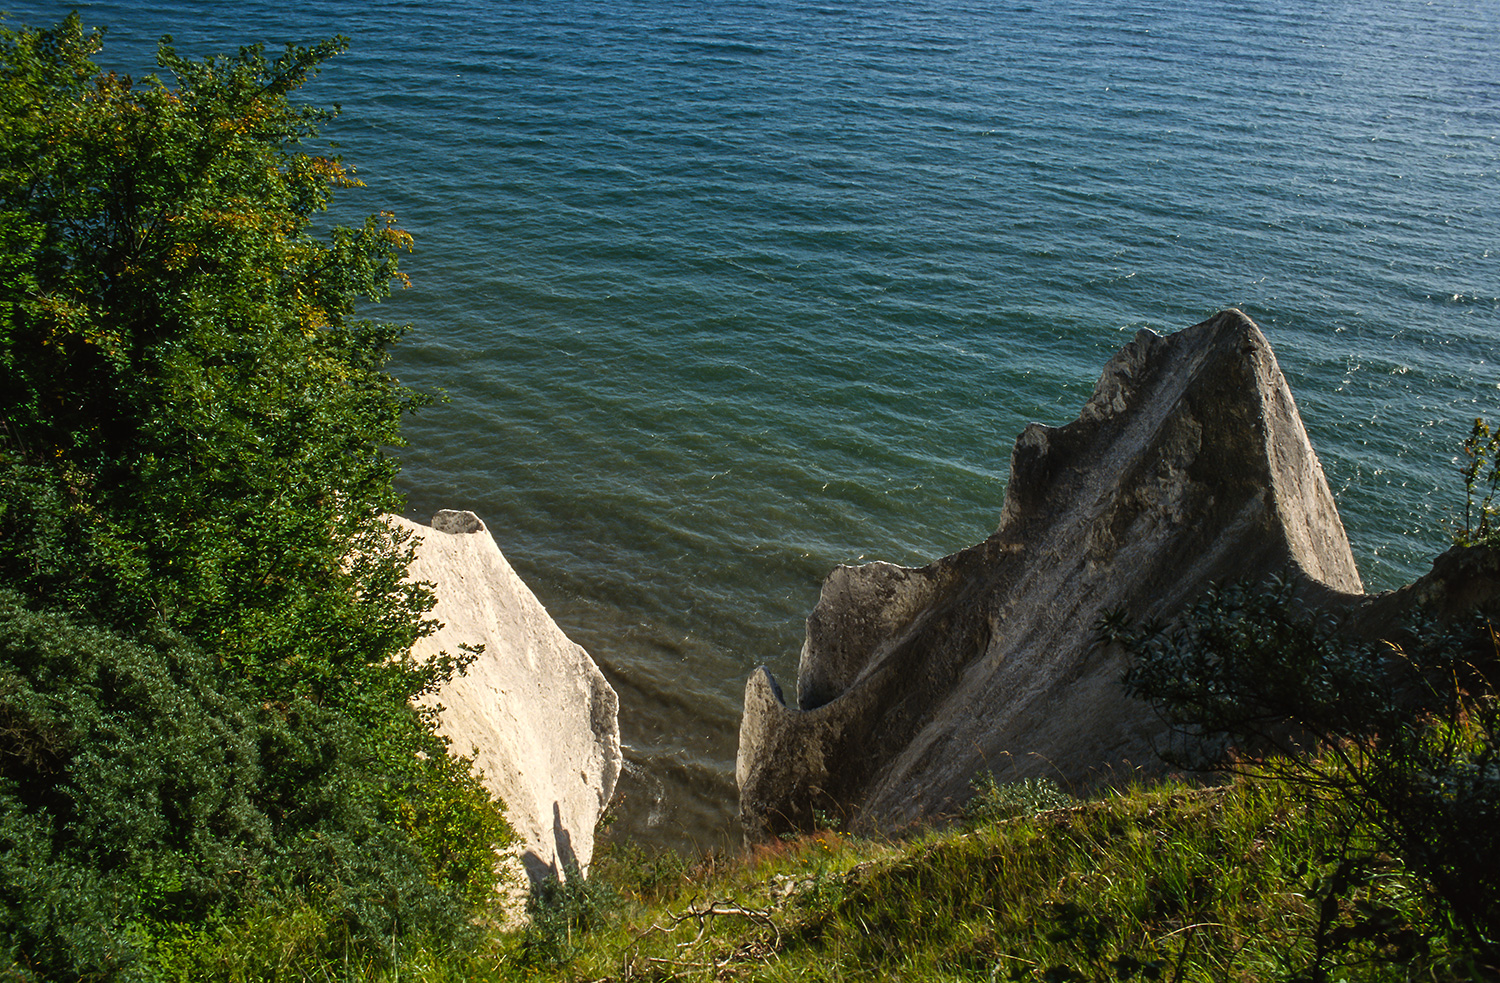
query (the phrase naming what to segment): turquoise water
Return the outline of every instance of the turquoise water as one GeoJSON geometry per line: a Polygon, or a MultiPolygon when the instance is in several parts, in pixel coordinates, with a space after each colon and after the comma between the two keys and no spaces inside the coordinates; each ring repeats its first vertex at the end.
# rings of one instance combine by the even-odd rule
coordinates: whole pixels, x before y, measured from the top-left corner
{"type": "MultiPolygon", "coordinates": [[[[1257,319],[1275,346],[1338,499],[1367,585],[1389,589],[1424,569],[1460,499],[1453,456],[1475,413],[1500,415],[1500,4],[1227,2],[1223,3],[687,2],[198,3],[84,3],[85,21],[111,25],[105,64],[140,66],[162,32],[191,53],[347,33],[354,45],[308,92],[346,111],[331,132],[369,186],[346,201],[347,215],[391,207],[417,239],[412,281],[382,312],[416,327],[395,365],[404,381],[451,397],[411,421],[403,482],[417,518],[443,506],[475,509],[560,623],[598,659],[619,691],[630,766],[619,830],[663,844],[710,847],[729,842],[742,680],[760,662],[792,678],[803,621],[830,566],[869,558],[919,564],[984,538],[997,523],[1012,440],[1029,420],[1060,424],[1074,418],[1106,358],[1141,327],[1175,331],[1233,304],[1257,319]]],[[[11,5],[27,21],[54,19],[68,7],[11,5]]]]}

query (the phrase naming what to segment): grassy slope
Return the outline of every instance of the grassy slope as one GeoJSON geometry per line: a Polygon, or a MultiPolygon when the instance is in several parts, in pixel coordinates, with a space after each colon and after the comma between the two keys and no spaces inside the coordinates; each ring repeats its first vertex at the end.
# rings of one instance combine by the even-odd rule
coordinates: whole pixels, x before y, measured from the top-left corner
{"type": "MultiPolygon", "coordinates": [[[[1166,787],[1015,819],[983,822],[899,844],[873,844],[826,832],[774,850],[706,882],[678,886],[602,937],[574,962],[575,978],[727,978],[779,980],[909,979],[914,980],[1069,979],[1261,979],[1296,976],[1313,962],[1315,928],[1324,910],[1319,895],[1344,848],[1335,823],[1273,783],[1239,783],[1218,790],[1166,787]],[[710,911],[719,899],[753,914],[701,918],[682,915],[710,911]]],[[[1388,909],[1389,929],[1356,939],[1326,960],[1367,978],[1403,978],[1422,952],[1397,953],[1403,924],[1417,927],[1430,962],[1445,963],[1450,953],[1425,898],[1398,869],[1376,860],[1367,885],[1352,886],[1330,912],[1350,936],[1369,930],[1361,910],[1388,909]],[[1405,957],[1401,969],[1368,961],[1382,952],[1405,957]]]]}
{"type": "Polygon", "coordinates": [[[616,847],[600,858],[591,883],[560,892],[526,932],[493,936],[486,953],[461,957],[437,944],[395,943],[396,967],[339,963],[336,953],[299,952],[295,936],[269,923],[252,943],[239,931],[222,936],[214,957],[197,962],[196,974],[232,979],[547,980],[1238,980],[1327,979],[1465,979],[1474,977],[1450,931],[1419,886],[1387,858],[1367,850],[1359,833],[1347,834],[1330,806],[1305,800],[1265,778],[1212,789],[1170,785],[1014,818],[999,818],[1037,804],[1036,798],[993,789],[968,821],[900,842],[869,841],[832,830],[759,848],[744,858],[695,862],[616,847]],[[1340,857],[1363,858],[1340,874],[1340,857]]]}

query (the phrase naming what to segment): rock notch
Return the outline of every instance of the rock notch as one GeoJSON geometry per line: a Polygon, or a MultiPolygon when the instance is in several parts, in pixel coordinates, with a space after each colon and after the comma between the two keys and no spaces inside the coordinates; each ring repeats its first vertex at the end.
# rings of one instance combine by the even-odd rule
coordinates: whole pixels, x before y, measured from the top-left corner
{"type": "Polygon", "coordinates": [[[1171,616],[1214,582],[1291,570],[1315,593],[1353,605],[1363,588],[1332,496],[1268,342],[1252,321],[1233,309],[1170,337],[1143,331],[1111,360],[1077,420],[1061,428],[1029,425],[1016,441],[998,530],[984,542],[916,570],[881,563],[834,569],[809,620],[798,672],[798,710],[786,707],[775,679],[762,667],[748,680],[737,764],[742,824],[752,839],[810,825],[817,811],[863,828],[890,830],[952,812],[970,796],[974,777],[989,771],[1001,782],[1048,775],[1076,792],[1164,770],[1152,749],[1167,733],[1150,709],[1123,692],[1124,655],[1096,645],[1098,617],[1117,608],[1137,617],[1171,616]]]}
{"type": "Polygon", "coordinates": [[[484,645],[484,651],[465,672],[426,699],[442,707],[439,729],[457,753],[472,754],[488,788],[506,803],[508,820],[523,841],[522,861],[533,884],[548,876],[562,877],[570,866],[586,871],[593,855],[595,826],[612,794],[621,769],[617,696],[586,651],[567,638],[504,557],[482,521],[472,512],[440,511],[428,527],[391,515],[390,522],[414,534],[415,557],[407,572],[412,580],[430,582],[438,600],[430,616],[443,626],[413,646],[413,656],[427,659],[442,651],[457,655],[460,644],[484,645]]]}

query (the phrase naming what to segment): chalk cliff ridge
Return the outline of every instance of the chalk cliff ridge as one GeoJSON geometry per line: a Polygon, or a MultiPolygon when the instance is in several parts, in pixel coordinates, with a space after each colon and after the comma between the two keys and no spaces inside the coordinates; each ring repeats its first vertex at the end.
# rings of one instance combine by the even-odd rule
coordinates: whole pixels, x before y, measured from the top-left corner
{"type": "Polygon", "coordinates": [[[834,569],[809,620],[798,672],[797,709],[788,708],[776,680],[762,667],[747,682],[737,767],[742,825],[752,839],[810,825],[816,812],[865,828],[889,830],[951,812],[969,796],[973,778],[989,771],[1001,782],[1046,775],[1079,792],[1163,770],[1153,748],[1166,736],[1163,724],[1120,686],[1125,656],[1096,644],[1098,616],[1116,608],[1138,617],[1173,615],[1213,582],[1290,571],[1312,593],[1350,609],[1365,595],[1335,503],[1269,344],[1252,320],[1232,309],[1169,337],[1143,330],[1110,361],[1076,421],[1058,428],[1032,424],[1016,440],[999,527],[986,541],[917,569],[878,563],[834,569]]]}
{"type": "Polygon", "coordinates": [[[550,876],[564,876],[571,864],[586,872],[593,855],[595,825],[610,799],[621,769],[617,695],[586,651],[568,639],[506,560],[482,521],[473,512],[441,511],[434,516],[431,528],[393,515],[388,520],[413,534],[416,554],[407,576],[432,583],[437,602],[430,616],[443,626],[413,646],[412,655],[421,660],[445,651],[457,655],[460,643],[485,646],[473,664],[426,700],[442,707],[439,731],[450,739],[455,753],[472,754],[488,788],[505,802],[508,821],[523,841],[521,858],[532,883],[550,876]]]}

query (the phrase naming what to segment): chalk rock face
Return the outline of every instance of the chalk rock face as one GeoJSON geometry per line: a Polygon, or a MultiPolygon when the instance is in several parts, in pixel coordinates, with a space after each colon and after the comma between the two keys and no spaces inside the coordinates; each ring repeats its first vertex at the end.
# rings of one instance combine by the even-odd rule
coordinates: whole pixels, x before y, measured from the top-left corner
{"type": "Polygon", "coordinates": [[[412,652],[420,660],[444,651],[457,656],[461,642],[485,647],[469,669],[427,699],[442,706],[440,729],[457,753],[472,754],[488,788],[506,803],[508,820],[524,842],[522,860],[533,883],[548,876],[561,876],[571,863],[586,871],[593,855],[595,823],[611,797],[621,769],[617,696],[587,653],[568,639],[505,559],[482,521],[471,512],[439,511],[430,528],[392,515],[389,521],[415,534],[415,557],[408,576],[432,583],[438,601],[430,616],[444,626],[415,645],[412,652]]]}
{"type": "Polygon", "coordinates": [[[1172,615],[1213,582],[1291,570],[1327,596],[1352,599],[1363,591],[1336,506],[1271,349],[1259,329],[1239,311],[1228,311],[1170,337],[1143,331],[1111,360],[1077,420],[1058,429],[1033,423],[1016,440],[999,529],[986,541],[916,570],[883,563],[834,570],[809,620],[798,672],[798,710],[787,707],[768,669],[756,670],[747,685],[737,765],[742,825],[751,839],[810,825],[815,810],[867,829],[889,830],[953,812],[970,797],[974,777],[989,772],[1002,782],[1047,775],[1076,792],[1162,770],[1152,746],[1167,733],[1148,707],[1123,693],[1124,654],[1096,645],[1098,617],[1116,608],[1138,617],[1172,615]]]}

